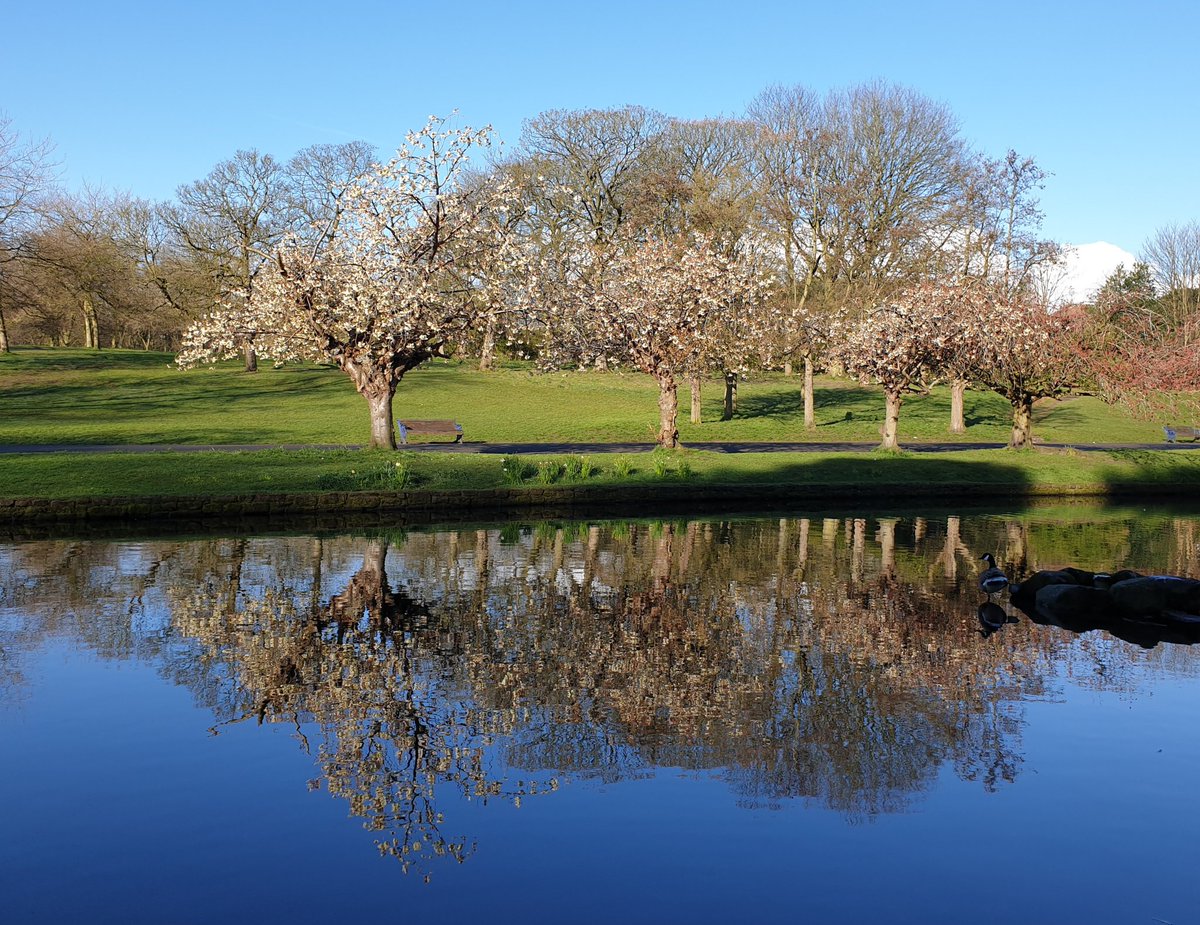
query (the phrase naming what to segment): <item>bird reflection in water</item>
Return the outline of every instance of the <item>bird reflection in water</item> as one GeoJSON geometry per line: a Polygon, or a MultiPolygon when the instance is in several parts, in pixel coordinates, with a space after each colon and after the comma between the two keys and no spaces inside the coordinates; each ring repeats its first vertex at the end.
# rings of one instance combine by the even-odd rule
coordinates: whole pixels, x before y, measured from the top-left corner
{"type": "Polygon", "coordinates": [[[979,632],[984,639],[988,638],[1008,625],[1017,623],[1018,619],[1009,613],[1001,606],[989,600],[981,603],[977,611],[977,618],[980,625],[979,632]]]}

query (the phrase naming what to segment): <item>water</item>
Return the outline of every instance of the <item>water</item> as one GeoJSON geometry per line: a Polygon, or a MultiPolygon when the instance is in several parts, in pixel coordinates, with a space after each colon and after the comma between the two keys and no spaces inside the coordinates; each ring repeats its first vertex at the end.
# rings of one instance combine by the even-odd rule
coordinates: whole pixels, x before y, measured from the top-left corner
{"type": "Polygon", "coordinates": [[[1200,517],[1075,506],[1010,516],[948,513],[513,525],[440,531],[142,540],[33,539],[0,544],[0,880],[5,922],[304,922],[363,916],[455,922],[730,922],[1200,922],[1200,887],[1193,876],[1199,757],[1200,646],[1040,626],[999,598],[1013,624],[980,625],[979,556],[990,551],[1018,577],[1044,566],[1196,574],[1200,517]]]}

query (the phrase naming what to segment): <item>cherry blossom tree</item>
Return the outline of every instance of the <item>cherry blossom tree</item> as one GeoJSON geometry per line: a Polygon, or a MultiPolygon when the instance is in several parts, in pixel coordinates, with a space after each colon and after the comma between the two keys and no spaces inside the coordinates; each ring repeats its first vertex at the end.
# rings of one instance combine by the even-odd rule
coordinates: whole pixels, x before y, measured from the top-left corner
{"type": "Polygon", "coordinates": [[[904,395],[911,392],[925,392],[956,361],[976,346],[965,321],[971,315],[966,309],[975,292],[968,287],[953,286],[930,282],[909,288],[895,300],[865,312],[857,319],[844,325],[833,352],[849,373],[864,382],[875,382],[884,388],[886,403],[881,449],[898,450],[898,421],[904,395]]]}
{"type": "Polygon", "coordinates": [[[743,319],[763,300],[767,283],[750,250],[731,251],[701,236],[690,238],[653,239],[597,256],[594,250],[579,251],[568,274],[559,266],[543,278],[568,281],[565,286],[546,288],[541,297],[549,313],[547,347],[541,358],[546,365],[573,362],[583,365],[627,363],[658,381],[660,419],[657,443],[670,449],[679,446],[677,385],[679,378],[706,364],[732,318],[743,319]],[[600,260],[605,265],[602,274],[592,271],[600,260]]]}
{"type": "Polygon", "coordinates": [[[1039,398],[1058,397],[1068,392],[1090,374],[1085,352],[1079,348],[1077,318],[1071,312],[1052,312],[1032,299],[1018,294],[1013,296],[994,295],[975,309],[977,324],[970,328],[973,354],[971,378],[1007,398],[1012,406],[1013,420],[1010,448],[1022,448],[1032,446],[1032,414],[1034,402],[1039,398]]]}
{"type": "Polygon", "coordinates": [[[407,135],[407,143],[388,164],[378,165],[351,185],[335,234],[290,239],[278,248],[248,302],[231,301],[187,331],[179,362],[183,367],[236,355],[244,337],[253,332],[258,351],[278,362],[311,359],[332,362],[349,376],[370,408],[370,447],[396,448],[391,404],[403,375],[470,332],[493,301],[504,298],[500,277],[506,272],[520,278],[520,250],[503,216],[515,198],[504,182],[463,182],[470,154],[491,144],[492,129],[447,128],[444,119],[432,118],[423,130],[407,135]]]}

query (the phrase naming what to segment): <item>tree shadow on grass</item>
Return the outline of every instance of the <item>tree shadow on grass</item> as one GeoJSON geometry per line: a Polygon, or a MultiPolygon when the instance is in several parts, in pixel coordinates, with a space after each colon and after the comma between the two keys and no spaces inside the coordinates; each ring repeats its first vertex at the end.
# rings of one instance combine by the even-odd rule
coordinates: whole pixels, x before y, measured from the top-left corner
{"type": "Polygon", "coordinates": [[[756,497],[765,489],[778,491],[782,496],[793,492],[802,493],[819,487],[823,496],[852,497],[875,496],[895,500],[897,496],[948,497],[986,496],[1004,498],[1022,498],[1032,496],[1033,483],[1021,466],[989,461],[968,461],[925,455],[871,453],[850,455],[806,461],[790,461],[751,472],[719,464],[705,470],[704,483],[712,485],[753,487],[756,497]]]}
{"type": "Polygon", "coordinates": [[[76,370],[134,370],[161,369],[173,365],[174,355],[160,352],[128,350],[66,350],[59,348],[20,346],[15,348],[12,357],[12,369],[26,372],[76,370]]]}
{"type": "MultiPolygon", "coordinates": [[[[840,423],[847,419],[847,411],[855,419],[868,420],[875,416],[882,418],[882,401],[877,394],[866,388],[844,387],[821,387],[814,391],[814,412],[819,416],[836,418],[825,423],[840,423]]],[[[804,406],[802,390],[798,383],[796,388],[780,389],[749,395],[739,398],[735,417],[746,419],[763,418],[782,420],[802,420],[804,406]]],[[[713,402],[712,406],[714,414],[719,415],[723,407],[722,402],[713,402]]]]}
{"type": "Polygon", "coordinates": [[[1128,468],[1111,467],[1100,472],[1108,491],[1115,496],[1134,497],[1141,495],[1178,499],[1183,506],[1180,512],[1191,512],[1200,498],[1200,457],[1192,453],[1177,453],[1158,450],[1121,450],[1109,452],[1114,459],[1125,463],[1128,468]]]}

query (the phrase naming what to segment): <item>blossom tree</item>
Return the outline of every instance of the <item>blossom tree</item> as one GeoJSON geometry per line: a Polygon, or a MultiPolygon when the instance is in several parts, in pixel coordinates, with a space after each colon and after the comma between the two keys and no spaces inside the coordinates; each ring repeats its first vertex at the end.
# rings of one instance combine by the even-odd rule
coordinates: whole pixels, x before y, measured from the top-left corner
{"type": "Polygon", "coordinates": [[[975,341],[969,336],[964,305],[972,290],[929,282],[910,288],[895,300],[866,312],[845,326],[839,341],[834,348],[835,356],[850,374],[864,382],[875,382],[882,386],[885,393],[886,407],[881,449],[898,450],[898,419],[904,395],[911,392],[924,392],[967,351],[975,349],[975,341]]]}
{"type": "Polygon", "coordinates": [[[558,266],[552,276],[567,283],[547,289],[541,298],[549,313],[547,347],[541,358],[545,364],[575,362],[581,365],[627,363],[656,380],[659,387],[659,446],[671,448],[679,446],[677,385],[680,377],[705,366],[730,319],[742,319],[763,301],[767,282],[749,250],[729,250],[699,235],[692,238],[653,239],[598,256],[593,249],[577,252],[568,275],[558,266]],[[593,272],[601,258],[604,262],[603,272],[593,272]]]}
{"type": "Polygon", "coordinates": [[[376,165],[350,186],[343,216],[333,235],[290,239],[277,248],[261,283],[247,302],[228,302],[187,331],[178,361],[183,367],[236,355],[245,334],[253,332],[258,350],[278,363],[308,359],[332,362],[349,376],[370,408],[370,447],[395,448],[392,401],[403,375],[473,329],[495,301],[505,298],[500,278],[505,272],[520,277],[519,248],[504,217],[515,198],[503,180],[463,182],[470,154],[491,144],[491,129],[445,128],[445,120],[432,117],[423,130],[407,135],[407,143],[388,164],[376,165]]]}
{"type": "Polygon", "coordinates": [[[1079,346],[1078,319],[1071,312],[1052,312],[1032,299],[1018,295],[1007,297],[998,295],[988,299],[977,313],[979,323],[971,331],[973,355],[971,378],[1007,398],[1012,406],[1013,420],[1010,448],[1024,448],[1032,445],[1032,414],[1034,402],[1039,398],[1058,397],[1068,392],[1090,374],[1086,352],[1079,346]]]}

